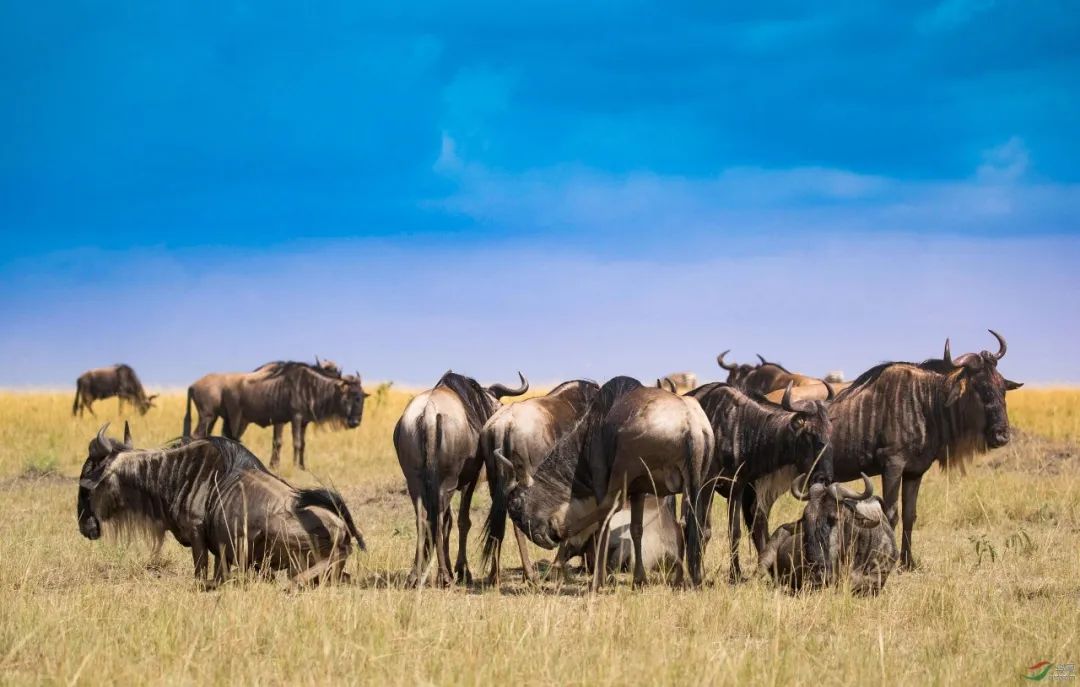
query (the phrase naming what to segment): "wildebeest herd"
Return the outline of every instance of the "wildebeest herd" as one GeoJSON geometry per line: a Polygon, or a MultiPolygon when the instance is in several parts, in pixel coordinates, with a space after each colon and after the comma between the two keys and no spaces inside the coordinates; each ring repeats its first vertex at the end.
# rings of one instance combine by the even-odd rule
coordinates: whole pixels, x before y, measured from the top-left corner
{"type": "MultiPolygon", "coordinates": [[[[545,395],[503,405],[502,399],[526,394],[530,385],[521,373],[519,386],[488,385],[452,371],[410,401],[392,432],[415,519],[417,548],[407,584],[472,582],[467,553],[473,492],[485,474],[492,503],[482,530],[487,584],[500,584],[500,555],[509,517],[527,582],[537,578],[526,541],[557,552],[551,570],[566,575],[569,560],[581,555],[595,591],[617,570],[632,568],[634,586],[645,584],[647,571],[666,566],[677,585],[698,586],[704,581],[703,557],[712,533],[710,511],[715,493],[726,499],[731,583],[745,579],[738,552],[744,524],[758,555],[757,572],[794,591],[844,583],[856,594],[878,594],[895,565],[913,568],[912,538],[922,477],[935,462],[947,468],[1010,441],[1005,393],[1022,385],[1004,378],[996,369],[1007,349],[1005,339],[992,330],[998,349],[952,357],[948,340],[942,358],[879,364],[843,385],[791,372],[763,358],[755,365],[730,363],[723,352],[717,359],[728,380],[698,386],[692,373],[672,374],[651,386],[621,375],[601,385],[589,380],[565,381],[545,395]],[[769,531],[771,506],[786,491],[805,503],[800,519],[769,531]],[[460,490],[457,555],[451,566],[452,495],[460,490]],[[876,497],[870,477],[881,475],[882,495],[876,497]],[[893,531],[903,521],[899,550],[893,531]],[[858,479],[863,485],[856,491],[843,483],[858,479]]],[[[331,489],[297,489],[280,479],[238,441],[249,423],[274,427],[270,468],[278,465],[284,424],[291,424],[296,465],[304,467],[304,430],[309,423],[328,422],[354,429],[361,423],[365,396],[359,375],[343,375],[337,364],[316,359],[316,364],[275,361],[248,373],[208,374],[189,387],[182,437],[163,449],[135,449],[126,427],[123,442],[110,439],[103,428],[93,440],[81,474],[77,510],[80,533],[94,540],[107,528],[146,534],[159,545],[167,531],[191,551],[197,578],[205,581],[211,554],[215,560],[213,584],[224,581],[232,568],[268,572],[285,568],[296,585],[340,579],[353,542],[363,548],[364,540],[341,496],[331,489]],[[225,437],[210,437],[217,418],[223,419],[225,437]],[[199,419],[192,430],[192,405],[199,419]]],[[[88,372],[79,378],[73,413],[99,399],[114,395],[145,412],[152,404],[130,366],[120,365],[88,372]]]]}

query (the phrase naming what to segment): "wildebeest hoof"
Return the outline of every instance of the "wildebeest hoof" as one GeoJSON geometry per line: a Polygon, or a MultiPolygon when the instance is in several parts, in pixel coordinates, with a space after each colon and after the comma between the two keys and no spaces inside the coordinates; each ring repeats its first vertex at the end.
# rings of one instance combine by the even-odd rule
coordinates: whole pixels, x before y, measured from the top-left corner
{"type": "Polygon", "coordinates": [[[902,560],[899,566],[899,570],[910,571],[914,571],[919,569],[920,565],[912,557],[908,557],[902,560]]]}
{"type": "Polygon", "coordinates": [[[439,574],[436,579],[436,583],[438,587],[443,588],[449,588],[453,585],[453,581],[451,577],[447,574],[439,574]]]}
{"type": "Polygon", "coordinates": [[[473,583],[473,578],[470,570],[466,569],[464,571],[458,570],[456,573],[456,578],[458,582],[463,584],[470,585],[473,583]]]}

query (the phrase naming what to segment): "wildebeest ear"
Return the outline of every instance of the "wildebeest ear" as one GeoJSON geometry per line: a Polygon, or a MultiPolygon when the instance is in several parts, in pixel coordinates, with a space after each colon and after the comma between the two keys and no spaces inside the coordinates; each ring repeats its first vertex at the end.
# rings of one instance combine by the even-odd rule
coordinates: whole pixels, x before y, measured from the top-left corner
{"type": "Polygon", "coordinates": [[[1023,386],[1023,382],[1016,382],[1011,380],[1005,379],[1005,387],[1007,391],[1010,391],[1018,389],[1023,386]]]}
{"type": "Polygon", "coordinates": [[[131,448],[132,446],[132,437],[128,421],[125,420],[124,431],[124,435],[123,442],[126,447],[131,448]]]}

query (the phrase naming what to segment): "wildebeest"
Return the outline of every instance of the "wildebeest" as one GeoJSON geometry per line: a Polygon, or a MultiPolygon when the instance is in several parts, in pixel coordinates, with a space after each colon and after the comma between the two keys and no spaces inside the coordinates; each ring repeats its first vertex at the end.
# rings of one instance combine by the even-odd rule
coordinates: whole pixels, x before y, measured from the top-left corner
{"type": "MultiPolygon", "coordinates": [[[[189,386],[184,424],[183,435],[198,438],[210,436],[218,418],[223,416],[225,412],[222,400],[223,390],[227,387],[236,385],[246,376],[276,371],[287,362],[278,360],[266,363],[249,372],[211,373],[205,375],[189,386]],[[194,431],[191,430],[192,404],[198,413],[198,419],[194,431]]],[[[341,369],[335,362],[328,360],[321,360],[316,356],[316,363],[314,367],[332,376],[341,377],[341,369]]],[[[271,464],[276,463],[276,454],[272,458],[271,464]]]]}
{"type": "Polygon", "coordinates": [[[990,329],[999,344],[998,352],[967,353],[953,360],[947,340],[943,358],[919,363],[891,362],[878,365],[862,374],[830,404],[835,479],[847,482],[862,473],[882,476],[884,506],[892,520],[903,488],[903,530],[901,542],[901,566],[914,567],[911,538],[916,517],[918,495],[922,477],[936,460],[945,468],[955,464],[961,466],[973,456],[1005,445],[1011,437],[1004,394],[1023,385],[1004,378],[996,368],[1007,349],[1005,339],[990,329]]]}
{"type": "Polygon", "coordinates": [[[692,389],[697,386],[697,376],[692,372],[676,372],[668,375],[662,379],[674,386],[676,391],[683,391],[692,389]]]}
{"type": "Polygon", "coordinates": [[[329,489],[297,489],[268,471],[252,453],[235,441],[214,437],[160,450],[135,450],[126,426],[123,444],[106,436],[106,424],[91,442],[81,473],[77,501],[79,531],[90,540],[99,539],[105,526],[124,533],[145,535],[158,541],[169,531],[181,545],[191,548],[196,579],[205,581],[210,553],[215,556],[214,584],[222,583],[233,566],[267,572],[285,568],[296,585],[341,577],[353,539],[362,550],[365,543],[340,495],[329,489]]]}
{"type": "Polygon", "coordinates": [[[800,520],[780,526],[772,535],[759,559],[759,573],[768,573],[777,581],[795,590],[837,583],[843,576],[848,578],[852,592],[861,595],[877,594],[882,588],[898,557],[892,526],[885,514],[882,499],[874,496],[872,482],[863,474],[864,491],[855,492],[840,483],[807,485],[801,474],[791,485],[792,495],[807,503],[800,520]]]}
{"type": "Polygon", "coordinates": [[[484,462],[479,450],[480,430],[498,407],[502,397],[520,395],[528,391],[528,382],[520,372],[521,387],[514,389],[498,384],[485,388],[473,379],[448,371],[432,389],[423,392],[410,401],[394,429],[394,444],[416,517],[417,541],[414,564],[408,579],[410,585],[421,585],[425,572],[425,563],[434,547],[437,561],[436,584],[448,587],[452,582],[449,560],[449,539],[452,522],[450,501],[454,490],[462,490],[459,514],[459,548],[454,572],[462,582],[472,581],[467,561],[466,541],[471,524],[469,513],[472,496],[484,462]]]}
{"type": "Polygon", "coordinates": [[[117,364],[112,366],[88,370],[79,376],[71,414],[82,416],[85,410],[89,410],[94,415],[92,405],[94,401],[117,396],[119,412],[123,412],[124,401],[131,403],[143,416],[152,406],[157,394],[148,396],[134,370],[127,364],[117,364]]]}
{"type": "Polygon", "coordinates": [[[794,387],[811,386],[821,387],[822,397],[824,399],[824,388],[821,380],[809,376],[791,372],[778,363],[768,361],[758,353],[760,365],[736,364],[724,363],[724,357],[730,351],[725,351],[716,357],[718,364],[729,372],[727,383],[737,387],[748,393],[767,394],[785,389],[790,382],[794,387]]]}
{"type": "MultiPolygon", "coordinates": [[[[616,377],[602,386],[599,395],[573,429],[560,438],[533,475],[525,475],[510,494],[508,508],[512,521],[533,541],[548,550],[594,525],[602,524],[609,515],[619,510],[628,496],[631,507],[631,533],[636,555],[634,586],[644,583],[642,544],[644,505],[647,494],[662,496],[683,493],[685,504],[686,567],[692,584],[699,585],[712,489],[709,482],[713,453],[713,431],[697,400],[645,385],[630,377],[616,377]],[[595,498],[596,506],[588,506],[595,498]]],[[[602,559],[595,566],[591,589],[598,589],[606,574],[602,559]]],[[[597,545],[602,557],[607,551],[607,529],[602,526],[597,545]]]]}
{"type": "MultiPolygon", "coordinates": [[[[500,572],[500,550],[505,533],[507,493],[516,483],[531,475],[559,438],[579,420],[599,393],[599,385],[592,381],[574,380],[559,385],[544,396],[528,399],[499,408],[483,426],[479,442],[480,452],[486,468],[492,503],[484,529],[484,560],[490,562],[489,583],[498,584],[500,572]],[[510,469],[495,458],[494,452],[498,447],[510,461],[510,469]]],[[[515,528],[525,579],[532,580],[533,572],[523,534],[515,528]]]]}
{"type": "Polygon", "coordinates": [[[270,464],[273,468],[279,462],[284,424],[291,423],[295,464],[305,469],[304,449],[306,428],[309,423],[337,423],[351,429],[360,425],[366,395],[359,374],[342,376],[336,365],[330,368],[313,366],[303,362],[278,361],[264,365],[251,373],[225,373],[205,376],[189,388],[187,410],[184,422],[184,436],[191,436],[191,404],[195,403],[199,412],[199,424],[194,437],[207,436],[217,414],[223,418],[225,436],[239,441],[249,423],[264,427],[273,425],[273,440],[270,464]]]}
{"type": "MultiPolygon", "coordinates": [[[[642,556],[644,568],[648,571],[667,569],[674,570],[682,561],[682,533],[676,511],[675,496],[670,496],[663,499],[650,495],[645,498],[643,510],[642,556]]],[[[611,532],[606,558],[608,571],[627,571],[632,569],[635,563],[631,525],[631,509],[622,509],[612,517],[609,524],[611,532]]],[[[589,546],[585,550],[586,564],[591,570],[595,562],[595,550],[589,546]]]]}
{"type": "Polygon", "coordinates": [[[715,489],[728,499],[728,516],[731,581],[743,579],[739,558],[740,522],[740,507],[759,556],[768,535],[768,518],[774,501],[787,490],[797,472],[808,473],[813,482],[831,482],[833,473],[830,443],[831,424],[826,406],[820,401],[795,402],[791,399],[793,386],[789,384],[779,405],[759,397],[755,398],[727,383],[710,383],[686,394],[697,400],[710,420],[716,439],[716,451],[719,470],[715,489]]]}

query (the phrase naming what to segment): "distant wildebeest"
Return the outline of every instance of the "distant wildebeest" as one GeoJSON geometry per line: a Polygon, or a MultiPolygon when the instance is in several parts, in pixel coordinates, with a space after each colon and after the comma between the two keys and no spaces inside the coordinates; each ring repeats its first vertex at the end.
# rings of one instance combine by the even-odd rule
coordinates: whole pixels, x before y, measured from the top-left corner
{"type": "Polygon", "coordinates": [[[663,378],[664,382],[668,382],[675,387],[675,392],[693,389],[697,386],[697,376],[692,372],[679,372],[672,373],[663,378]]]}
{"type": "Polygon", "coordinates": [[[830,443],[831,424],[826,405],[817,401],[793,402],[790,382],[779,405],[758,397],[753,397],[727,383],[711,383],[691,391],[686,395],[697,399],[710,421],[716,438],[716,451],[719,470],[715,489],[728,500],[728,516],[730,559],[729,577],[732,582],[743,579],[739,558],[740,508],[759,556],[768,535],[768,518],[773,504],[789,487],[797,471],[809,474],[811,481],[829,483],[834,479],[830,443]]]}
{"type": "Polygon", "coordinates": [[[479,438],[483,426],[500,405],[500,398],[525,394],[529,383],[519,371],[521,386],[514,390],[498,383],[486,388],[473,379],[448,371],[432,389],[423,392],[410,401],[394,429],[394,444],[416,517],[417,541],[414,564],[408,579],[410,586],[423,583],[426,563],[434,547],[437,561],[436,584],[448,587],[452,582],[449,553],[449,539],[453,521],[449,503],[455,490],[462,490],[459,514],[459,548],[454,572],[460,581],[471,582],[471,573],[468,567],[466,542],[471,523],[469,512],[472,496],[484,462],[479,450],[479,438]]]}
{"type": "MultiPolygon", "coordinates": [[[[793,388],[791,394],[791,399],[796,402],[817,400],[828,401],[834,400],[836,393],[848,387],[850,383],[834,383],[823,380],[820,382],[793,388]]],[[[769,400],[779,403],[786,390],[781,389],[763,395],[769,400]]]]}
{"type": "MultiPolygon", "coordinates": [[[[644,500],[642,546],[643,564],[646,572],[665,569],[674,570],[682,563],[682,532],[676,510],[675,496],[669,496],[662,499],[649,495],[644,500]]],[[[631,510],[625,508],[612,516],[609,525],[611,531],[607,554],[607,571],[630,571],[635,564],[633,541],[631,533],[631,510]]],[[[584,552],[589,570],[595,565],[595,550],[588,546],[584,552]]]]}
{"type": "Polygon", "coordinates": [[[943,359],[931,359],[919,364],[900,362],[883,363],[863,373],[830,404],[835,479],[840,482],[855,479],[861,473],[882,476],[885,511],[894,520],[902,487],[903,495],[903,531],[901,543],[901,566],[908,568],[915,566],[911,544],[912,530],[916,519],[918,495],[922,477],[936,460],[945,468],[963,464],[973,456],[1008,444],[1010,433],[1005,393],[1023,385],[1004,378],[996,368],[1007,349],[1004,338],[990,330],[999,343],[999,352],[966,353],[953,361],[947,340],[943,359]]]}
{"type": "MultiPolygon", "coordinates": [[[[499,408],[483,426],[479,442],[480,450],[486,469],[492,504],[484,529],[484,561],[490,563],[489,583],[497,584],[499,580],[501,546],[505,534],[507,493],[515,484],[532,474],[560,437],[578,422],[599,393],[599,384],[584,379],[562,383],[544,396],[528,399],[499,408]],[[513,466],[509,469],[496,459],[494,452],[499,447],[513,466]]],[[[534,577],[523,533],[514,528],[526,580],[534,577]]]]}
{"type": "MultiPolygon", "coordinates": [[[[188,398],[183,431],[184,436],[192,436],[199,438],[210,436],[218,418],[223,416],[225,411],[222,401],[223,388],[237,385],[245,376],[276,371],[288,361],[273,361],[261,365],[251,372],[211,373],[203,376],[188,388],[188,398]],[[191,413],[193,403],[199,416],[193,433],[191,430],[191,413]]],[[[315,368],[323,371],[332,376],[341,377],[341,369],[335,362],[328,360],[321,360],[316,356],[315,368]]]]}
{"type": "Polygon", "coordinates": [[[821,398],[824,398],[824,388],[821,380],[809,376],[791,372],[778,363],[768,361],[758,353],[760,364],[755,366],[744,364],[739,365],[724,363],[724,357],[729,351],[725,351],[717,357],[718,364],[729,373],[727,383],[737,387],[748,393],[768,394],[777,391],[782,392],[790,382],[794,387],[811,386],[821,387],[821,398]]]}
{"type": "Polygon", "coordinates": [[[143,535],[157,542],[169,531],[181,545],[191,548],[196,579],[205,581],[210,553],[215,556],[214,585],[222,583],[233,566],[265,572],[286,569],[295,584],[308,584],[324,578],[341,579],[353,539],[362,550],[365,543],[340,495],[329,489],[297,489],[270,473],[253,454],[237,442],[217,437],[159,450],[134,449],[127,426],[123,443],[108,438],[105,425],[91,442],[78,487],[77,513],[80,532],[91,541],[100,537],[104,526],[122,534],[143,535]]]}
{"type": "Polygon", "coordinates": [[[228,373],[207,375],[189,387],[187,410],[184,420],[184,436],[191,436],[191,406],[194,401],[199,413],[199,424],[194,437],[207,437],[217,415],[222,416],[225,436],[239,441],[249,423],[263,427],[273,425],[273,439],[270,465],[274,468],[279,463],[283,430],[286,423],[291,423],[295,464],[305,469],[304,447],[306,426],[310,423],[337,423],[351,429],[360,425],[366,395],[359,374],[342,376],[336,365],[323,360],[321,368],[301,362],[278,361],[264,365],[250,373],[228,373]]]}
{"type": "MultiPolygon", "coordinates": [[[[593,526],[601,525],[597,546],[601,557],[595,566],[591,589],[597,590],[605,577],[608,530],[602,526],[606,518],[621,509],[627,497],[631,507],[631,534],[635,551],[634,585],[643,585],[645,575],[642,552],[644,504],[647,495],[666,496],[683,493],[685,501],[685,558],[691,584],[700,584],[709,508],[713,491],[709,482],[713,460],[713,431],[696,400],[647,386],[630,377],[616,377],[602,386],[598,396],[574,428],[561,437],[532,476],[526,473],[510,494],[508,508],[512,521],[535,543],[549,550],[593,526]]],[[[510,464],[498,448],[495,454],[510,464]]]]}
{"type": "Polygon", "coordinates": [[[143,416],[152,406],[157,394],[148,396],[134,370],[127,364],[118,364],[108,367],[92,369],[79,376],[71,414],[82,416],[85,409],[94,414],[92,407],[93,401],[117,396],[119,412],[123,412],[124,401],[131,403],[143,416]]]}
{"type": "Polygon", "coordinates": [[[863,475],[864,491],[858,494],[840,483],[807,485],[801,474],[791,484],[791,494],[806,503],[800,520],[780,526],[772,535],[759,559],[759,573],[768,573],[777,581],[795,590],[837,583],[846,576],[853,594],[872,595],[880,592],[896,563],[898,555],[892,526],[885,514],[882,499],[873,496],[873,486],[869,478],[863,475]]]}

